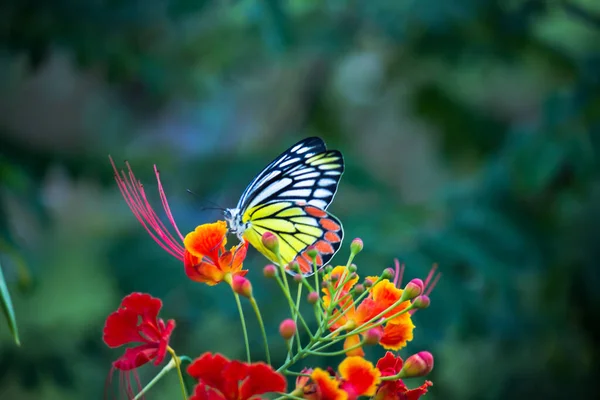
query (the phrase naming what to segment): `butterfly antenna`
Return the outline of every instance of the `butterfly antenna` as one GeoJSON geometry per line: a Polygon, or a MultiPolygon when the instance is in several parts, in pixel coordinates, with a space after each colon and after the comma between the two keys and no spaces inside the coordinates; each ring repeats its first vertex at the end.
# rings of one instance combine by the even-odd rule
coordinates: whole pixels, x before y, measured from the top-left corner
{"type": "Polygon", "coordinates": [[[202,201],[213,205],[215,207],[202,207],[202,210],[218,210],[225,211],[225,208],[221,207],[215,203],[200,196],[189,189],[186,189],[187,192],[197,197],[202,201]]]}

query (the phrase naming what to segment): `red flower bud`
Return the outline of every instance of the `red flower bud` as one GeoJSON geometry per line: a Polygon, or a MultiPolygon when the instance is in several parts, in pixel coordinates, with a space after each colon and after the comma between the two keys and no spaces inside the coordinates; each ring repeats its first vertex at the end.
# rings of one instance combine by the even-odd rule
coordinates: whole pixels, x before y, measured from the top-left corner
{"type": "Polygon", "coordinates": [[[410,281],[405,287],[402,296],[403,300],[409,300],[413,299],[418,296],[422,293],[424,288],[424,284],[422,280],[417,278],[410,281]]]}
{"type": "Polygon", "coordinates": [[[355,294],[359,295],[365,292],[365,286],[362,284],[356,284],[354,288],[354,290],[355,294]]]}
{"type": "Polygon", "coordinates": [[[393,278],[395,274],[394,272],[395,271],[390,268],[386,268],[383,272],[381,276],[384,279],[388,279],[388,280],[393,278]]]}
{"type": "Polygon", "coordinates": [[[271,251],[275,253],[278,253],[279,249],[279,240],[276,235],[272,233],[267,231],[262,236],[262,242],[265,247],[266,248],[271,251]]]}
{"type": "Polygon", "coordinates": [[[302,282],[303,278],[303,276],[301,274],[297,274],[296,276],[295,274],[293,278],[295,282],[300,283],[302,282]]]}
{"type": "Polygon", "coordinates": [[[365,334],[364,337],[364,343],[367,345],[375,345],[379,343],[383,335],[383,329],[380,327],[370,328],[365,334]]]}
{"type": "Polygon", "coordinates": [[[373,281],[372,281],[368,279],[364,281],[364,286],[367,288],[369,288],[373,286],[373,281]]]}
{"type": "Polygon", "coordinates": [[[252,286],[249,280],[239,275],[235,275],[232,280],[232,288],[234,292],[240,295],[248,298],[252,298],[252,286]]]}
{"type": "Polygon", "coordinates": [[[317,249],[313,246],[309,246],[306,251],[306,253],[311,259],[315,259],[318,255],[319,253],[317,249]]]}
{"type": "Polygon", "coordinates": [[[362,251],[363,247],[363,241],[359,238],[355,238],[351,243],[350,247],[351,251],[352,254],[355,255],[362,251]]]}
{"type": "Polygon", "coordinates": [[[315,304],[318,302],[319,298],[319,294],[316,292],[312,292],[307,295],[307,301],[311,304],[315,304]]]}
{"type": "Polygon", "coordinates": [[[400,372],[400,377],[405,378],[418,377],[425,376],[430,373],[433,368],[434,364],[434,359],[431,353],[426,351],[422,351],[409,357],[410,358],[406,359],[400,372]]]}
{"type": "Polygon", "coordinates": [[[276,266],[272,264],[269,264],[265,266],[263,270],[263,275],[268,278],[272,278],[276,276],[277,274],[277,270],[276,266]]]}
{"type": "Polygon", "coordinates": [[[421,295],[419,296],[413,300],[413,307],[416,309],[423,309],[429,307],[430,303],[430,298],[426,295],[421,295]]]}
{"type": "Polygon", "coordinates": [[[292,338],[295,334],[296,332],[296,323],[291,319],[286,319],[280,323],[279,330],[280,334],[284,339],[288,340],[292,338]]]}

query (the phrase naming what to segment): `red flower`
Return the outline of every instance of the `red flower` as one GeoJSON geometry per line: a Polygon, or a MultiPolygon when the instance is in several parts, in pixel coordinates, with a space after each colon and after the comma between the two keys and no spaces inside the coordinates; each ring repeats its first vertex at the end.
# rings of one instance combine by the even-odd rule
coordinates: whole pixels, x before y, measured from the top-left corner
{"type": "Polygon", "coordinates": [[[140,343],[138,345],[126,349],[124,354],[113,363],[114,368],[124,371],[129,371],[154,360],[154,365],[160,364],[166,356],[170,336],[175,326],[174,320],[170,320],[165,324],[163,320],[158,318],[158,314],[162,306],[162,301],[147,294],[139,293],[132,293],[123,299],[119,309],[108,316],[103,332],[103,340],[109,347],[113,348],[128,344],[140,343]]]}
{"type": "MultiPolygon", "coordinates": [[[[419,387],[414,389],[408,389],[401,379],[399,379],[392,381],[383,381],[379,387],[375,396],[374,399],[379,400],[417,400],[423,395],[427,393],[427,388],[432,385],[432,381],[425,381],[425,383],[419,387]]],[[[376,366],[381,373],[382,377],[397,375],[402,370],[403,362],[402,358],[398,356],[394,356],[393,352],[387,352],[386,355],[379,360],[376,366]]]]}
{"type": "Polygon", "coordinates": [[[236,400],[261,399],[260,395],[271,392],[286,392],[286,381],[282,374],[275,372],[269,365],[262,363],[249,364],[236,361],[231,361],[219,354],[205,353],[194,361],[187,369],[188,374],[198,380],[194,393],[189,400],[236,400]]]}

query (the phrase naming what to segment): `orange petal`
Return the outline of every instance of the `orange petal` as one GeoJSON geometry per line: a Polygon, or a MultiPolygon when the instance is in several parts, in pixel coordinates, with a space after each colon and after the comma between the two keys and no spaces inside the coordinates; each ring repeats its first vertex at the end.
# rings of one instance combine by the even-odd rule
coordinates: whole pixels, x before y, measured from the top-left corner
{"type": "Polygon", "coordinates": [[[384,348],[392,350],[398,350],[407,345],[407,342],[413,340],[413,331],[415,327],[410,317],[410,314],[406,313],[401,316],[402,320],[395,319],[393,322],[388,322],[385,326],[383,335],[380,341],[380,343],[384,348]]]}
{"type": "Polygon", "coordinates": [[[349,398],[355,398],[359,396],[373,396],[375,393],[380,380],[381,374],[379,370],[374,367],[372,363],[361,357],[355,357],[347,357],[338,367],[339,372],[344,381],[341,388],[349,393],[349,398]]]}
{"type": "Polygon", "coordinates": [[[214,223],[200,225],[193,231],[187,234],[184,240],[184,246],[191,254],[197,257],[210,256],[215,262],[217,259],[219,250],[224,248],[226,241],[227,225],[225,221],[218,221],[214,223]]]}
{"type": "MultiPolygon", "coordinates": [[[[393,283],[386,279],[384,279],[375,285],[372,290],[372,298],[378,305],[382,311],[388,308],[397,302],[401,298],[403,290],[397,288],[393,283]]],[[[384,314],[386,318],[396,314],[406,308],[410,305],[410,301],[406,301],[397,305],[384,314]]]]}
{"type": "MultiPolygon", "coordinates": [[[[359,277],[348,280],[347,279],[350,273],[345,266],[337,266],[332,270],[331,274],[326,274],[324,279],[331,279],[331,276],[337,276],[338,280],[332,283],[334,290],[337,290],[341,283],[347,281],[340,290],[342,291],[338,296],[338,298],[349,292],[358,281],[359,277]]],[[[331,294],[328,289],[329,288],[325,287],[322,289],[325,294],[323,297],[325,307],[328,307],[331,300],[331,294]]]]}
{"type": "Polygon", "coordinates": [[[344,391],[339,388],[339,382],[335,379],[327,372],[319,368],[317,368],[312,372],[311,377],[312,381],[317,385],[318,397],[319,400],[348,400],[348,394],[344,391]]]}
{"type": "Polygon", "coordinates": [[[225,274],[219,268],[212,264],[204,262],[201,262],[197,264],[192,266],[185,266],[185,272],[189,279],[194,281],[209,284],[207,285],[212,286],[222,282],[225,274]]]}
{"type": "MultiPolygon", "coordinates": [[[[360,343],[361,339],[360,339],[359,335],[354,335],[347,337],[344,343],[343,347],[345,350],[350,348],[360,343]]],[[[358,348],[354,349],[346,352],[346,356],[350,357],[351,356],[356,356],[363,357],[365,354],[361,346],[358,348]]]]}

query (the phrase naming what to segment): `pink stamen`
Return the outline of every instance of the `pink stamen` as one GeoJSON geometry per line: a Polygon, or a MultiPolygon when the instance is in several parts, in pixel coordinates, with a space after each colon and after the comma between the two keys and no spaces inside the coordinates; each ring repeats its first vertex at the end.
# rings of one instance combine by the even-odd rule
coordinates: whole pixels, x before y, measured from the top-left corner
{"type": "Polygon", "coordinates": [[[441,273],[434,274],[436,271],[439,265],[435,264],[434,263],[425,281],[424,285],[426,289],[424,293],[425,295],[429,296],[429,295],[432,291],[438,282],[441,276],[441,273]]]}
{"type": "MultiPolygon", "coordinates": [[[[151,206],[147,198],[142,184],[135,177],[129,163],[126,163],[128,171],[127,175],[124,170],[119,173],[111,157],[109,157],[111,164],[115,173],[115,179],[123,197],[136,218],[153,239],[168,253],[183,262],[184,248],[180,242],[171,233],[160,219],[151,206]]],[[[157,169],[155,165],[155,172],[157,177],[160,197],[161,201],[169,222],[175,230],[182,242],[183,237],[176,225],[166,198],[162,184],[160,181],[157,169]]]]}
{"type": "Polygon", "coordinates": [[[402,283],[403,275],[405,270],[405,266],[404,262],[401,266],[398,259],[394,259],[395,269],[395,277],[393,282],[396,287],[400,287],[402,283]]]}

